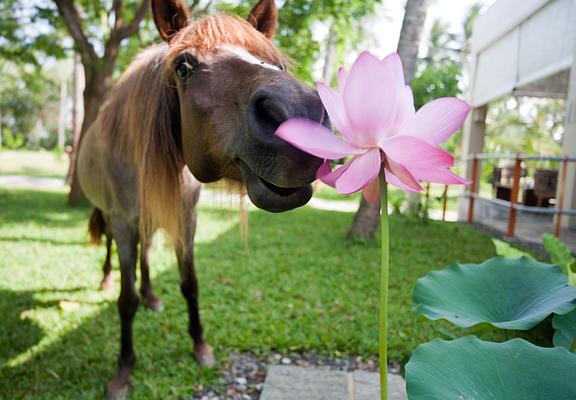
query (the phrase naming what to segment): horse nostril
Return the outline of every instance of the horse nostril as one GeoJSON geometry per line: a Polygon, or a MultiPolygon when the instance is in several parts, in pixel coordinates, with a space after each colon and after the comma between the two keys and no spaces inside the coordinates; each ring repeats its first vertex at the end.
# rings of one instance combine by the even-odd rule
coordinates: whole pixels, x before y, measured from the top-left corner
{"type": "Polygon", "coordinates": [[[262,140],[272,137],[279,126],[288,119],[288,113],[285,106],[280,98],[275,94],[265,90],[256,93],[251,99],[248,111],[248,117],[249,125],[253,135],[262,140]]]}
{"type": "Polygon", "coordinates": [[[257,116],[262,123],[270,125],[279,125],[286,120],[285,114],[278,103],[272,99],[268,98],[267,99],[263,99],[256,104],[255,109],[257,116]]]}

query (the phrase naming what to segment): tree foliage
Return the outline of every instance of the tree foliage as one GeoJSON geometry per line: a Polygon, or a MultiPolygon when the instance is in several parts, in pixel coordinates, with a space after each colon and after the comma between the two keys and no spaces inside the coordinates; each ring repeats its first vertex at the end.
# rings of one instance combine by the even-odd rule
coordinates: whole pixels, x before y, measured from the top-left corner
{"type": "MultiPolygon", "coordinates": [[[[98,2],[83,0],[72,3],[68,1],[33,0],[26,2],[7,0],[0,3],[0,72],[3,78],[0,82],[0,111],[2,115],[2,132],[5,146],[37,145],[28,141],[31,132],[40,120],[49,133],[54,133],[56,121],[54,116],[58,115],[57,104],[61,76],[56,79],[48,72],[48,68],[54,68],[59,59],[71,58],[74,52],[84,52],[83,59],[88,76],[100,68],[112,68],[115,72],[114,61],[111,57],[104,59],[108,42],[121,40],[119,36],[113,39],[111,26],[118,26],[117,18],[113,17],[111,10],[119,4],[124,4],[122,16],[126,21],[125,30],[119,32],[124,36],[132,32],[127,28],[135,29],[129,25],[138,12],[141,2],[133,0],[124,2],[110,1],[98,2]],[[71,35],[58,8],[59,3],[76,6],[80,30],[75,35],[71,35]],[[77,40],[81,33],[85,36],[83,40],[77,40]]],[[[120,54],[126,54],[122,59],[123,67],[129,63],[140,43],[130,43],[125,42],[121,45],[134,51],[120,50],[120,54]]],[[[53,145],[54,139],[40,144],[47,146],[53,145]]]]}
{"type": "Polygon", "coordinates": [[[519,153],[560,155],[562,151],[562,137],[564,129],[563,125],[565,116],[566,101],[559,99],[503,98],[491,104],[488,112],[485,150],[490,153],[510,154],[519,153]]]}
{"type": "Polygon", "coordinates": [[[63,58],[68,54],[63,44],[65,35],[56,20],[48,21],[46,9],[50,4],[40,1],[32,4],[14,0],[3,0],[0,4],[0,77],[0,111],[1,117],[0,132],[3,147],[19,148],[28,145],[28,135],[43,116],[49,115],[54,101],[58,99],[58,84],[42,70],[48,58],[54,60],[63,58]]]}
{"type": "MultiPolygon", "coordinates": [[[[416,109],[433,100],[444,97],[461,97],[464,90],[464,77],[467,66],[467,58],[469,51],[469,41],[472,35],[472,29],[482,7],[481,3],[476,3],[470,7],[462,24],[462,33],[451,32],[447,24],[438,19],[433,22],[429,34],[427,55],[420,60],[419,71],[412,83],[416,109]]],[[[452,136],[443,147],[452,154],[458,153],[462,136],[461,131],[452,136]]]]}
{"type": "Polygon", "coordinates": [[[464,46],[463,38],[456,34],[450,32],[445,24],[439,20],[435,20],[433,24],[430,32],[428,44],[428,51],[426,57],[420,60],[420,66],[419,71],[412,84],[414,95],[416,108],[418,109],[427,103],[435,99],[443,97],[455,97],[462,93],[461,85],[462,75],[461,53],[464,46]]]}
{"type": "MultiPolygon", "coordinates": [[[[364,17],[372,14],[376,5],[383,0],[327,0],[323,1],[305,0],[292,0],[284,2],[279,11],[279,28],[275,39],[279,47],[293,59],[292,71],[296,76],[310,84],[314,83],[314,67],[322,55],[322,44],[315,39],[315,29],[322,25],[331,26],[337,38],[336,46],[338,61],[342,61],[345,54],[358,40],[361,33],[361,22],[364,17]]],[[[243,16],[247,15],[254,4],[253,0],[242,0],[234,4],[219,2],[218,7],[221,11],[230,12],[243,16]]]]}
{"type": "Polygon", "coordinates": [[[412,87],[415,99],[415,105],[418,110],[425,104],[435,99],[443,97],[450,97],[459,96],[461,93],[460,83],[461,79],[461,67],[455,63],[451,62],[444,65],[431,65],[426,67],[417,77],[413,82],[412,87]]]}
{"type": "Polygon", "coordinates": [[[2,147],[17,148],[42,144],[45,145],[50,143],[29,142],[29,135],[39,121],[49,129],[49,133],[55,133],[55,125],[44,124],[48,121],[54,121],[51,117],[58,114],[53,109],[58,100],[59,88],[57,83],[49,77],[42,74],[40,70],[32,65],[24,66],[14,63],[5,61],[0,63],[0,74],[2,78],[0,82],[0,100],[2,147]]]}
{"type": "MultiPolygon", "coordinates": [[[[107,85],[118,78],[140,50],[158,41],[156,29],[150,16],[144,19],[137,31],[120,42],[117,59],[105,59],[107,45],[113,40],[112,34],[117,18],[114,14],[114,8],[119,2],[112,0],[97,1],[87,0],[75,0],[73,4],[79,15],[79,27],[84,37],[80,35],[72,36],[63,19],[56,0],[32,0],[25,2],[14,0],[5,0],[0,3],[0,60],[0,73],[4,74],[0,86],[0,109],[3,115],[3,128],[5,136],[14,134],[20,138],[16,143],[23,145],[29,132],[33,129],[38,117],[46,107],[45,100],[58,95],[58,84],[42,70],[47,65],[52,65],[59,59],[72,57],[74,52],[85,53],[84,64],[90,56],[93,62],[88,60],[89,70],[107,67],[113,62],[112,79],[107,85]]],[[[323,45],[315,35],[320,25],[331,26],[337,37],[337,61],[341,61],[347,52],[362,34],[361,23],[363,17],[372,13],[376,4],[382,0],[330,0],[326,1],[297,0],[282,2],[279,14],[279,29],[275,40],[281,49],[294,60],[293,73],[311,85],[315,80],[313,72],[318,61],[322,59],[323,45]]],[[[199,18],[207,13],[220,11],[246,16],[255,4],[255,0],[226,1],[192,0],[190,6],[194,17],[199,18]]],[[[124,0],[121,16],[126,27],[138,15],[142,2],[138,0],[124,0]]]]}
{"type": "Polygon", "coordinates": [[[64,33],[61,25],[51,9],[52,3],[39,0],[31,3],[14,0],[3,0],[0,4],[0,59],[11,61],[20,65],[32,65],[41,68],[43,58],[49,57],[64,58],[67,53],[64,44],[64,33]]]}

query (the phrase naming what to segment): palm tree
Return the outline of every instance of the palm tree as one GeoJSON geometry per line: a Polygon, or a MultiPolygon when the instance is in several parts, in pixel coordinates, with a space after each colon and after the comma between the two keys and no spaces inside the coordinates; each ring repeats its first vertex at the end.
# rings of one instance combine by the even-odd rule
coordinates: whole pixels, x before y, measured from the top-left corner
{"type": "MultiPolygon", "coordinates": [[[[406,83],[410,84],[415,74],[417,58],[430,0],[407,0],[404,18],[398,48],[398,53],[402,59],[406,83]]],[[[357,212],[352,225],[348,233],[348,238],[360,237],[361,238],[368,238],[374,236],[378,228],[380,212],[380,204],[370,204],[362,197],[358,212],[357,212]]]]}

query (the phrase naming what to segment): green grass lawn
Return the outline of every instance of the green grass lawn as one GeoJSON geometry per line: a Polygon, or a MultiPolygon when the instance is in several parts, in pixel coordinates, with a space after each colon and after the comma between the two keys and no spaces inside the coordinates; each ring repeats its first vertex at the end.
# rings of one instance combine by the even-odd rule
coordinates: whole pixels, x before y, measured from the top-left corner
{"type": "Polygon", "coordinates": [[[353,201],[355,202],[359,200],[361,195],[360,193],[349,195],[343,195],[338,193],[335,189],[328,186],[322,183],[320,183],[315,186],[314,198],[315,197],[325,200],[338,201],[353,201]]]}
{"type": "MultiPolygon", "coordinates": [[[[305,208],[279,216],[257,211],[251,213],[249,243],[245,248],[240,237],[237,211],[202,203],[199,215],[197,253],[201,297],[200,301],[206,337],[215,348],[220,363],[215,370],[201,371],[195,366],[191,354],[192,345],[187,333],[185,304],[180,294],[175,258],[167,245],[157,239],[152,256],[153,282],[167,309],[162,313],[154,313],[141,308],[135,320],[135,346],[138,358],[133,378],[133,399],[176,399],[189,397],[199,385],[214,384],[229,352],[236,350],[262,353],[272,349],[285,353],[317,351],[325,355],[344,357],[358,355],[369,358],[377,357],[379,257],[378,241],[348,244],[343,237],[354,215],[305,208]]],[[[86,221],[89,206],[71,209],[66,206],[64,191],[12,190],[0,189],[0,399],[102,399],[105,384],[114,372],[118,347],[119,326],[114,294],[107,295],[97,290],[104,249],[86,246],[86,221]],[[58,306],[61,301],[79,302],[79,308],[67,311],[58,306]]],[[[431,270],[444,268],[454,262],[478,262],[498,254],[519,255],[520,251],[463,225],[430,221],[426,224],[400,216],[391,217],[390,358],[398,361],[407,356],[418,344],[440,337],[463,336],[469,333],[445,323],[417,319],[411,309],[411,296],[416,280],[431,270]]],[[[474,332],[486,339],[501,341],[514,337],[518,333],[487,330],[474,332]]],[[[546,330],[527,333],[538,343],[549,344],[546,330]]]]}
{"type": "Polygon", "coordinates": [[[45,151],[6,150],[0,150],[0,175],[21,175],[38,177],[61,178],[65,178],[68,170],[68,155],[64,154],[57,154],[53,152],[45,151]]]}

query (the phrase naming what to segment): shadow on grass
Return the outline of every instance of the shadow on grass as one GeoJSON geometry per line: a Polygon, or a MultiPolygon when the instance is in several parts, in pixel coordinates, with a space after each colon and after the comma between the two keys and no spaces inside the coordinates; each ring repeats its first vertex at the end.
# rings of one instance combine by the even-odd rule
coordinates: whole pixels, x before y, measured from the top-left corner
{"type": "Polygon", "coordinates": [[[76,241],[62,240],[51,239],[38,237],[26,236],[12,237],[0,236],[0,242],[4,242],[23,243],[27,242],[36,243],[41,243],[54,246],[82,246],[87,244],[85,240],[79,241],[81,240],[76,241]]]}
{"type": "MultiPolygon", "coordinates": [[[[0,325],[0,349],[2,349],[2,353],[0,353],[0,366],[4,365],[10,359],[25,352],[34,346],[44,337],[44,331],[35,323],[31,317],[31,313],[55,307],[59,304],[59,300],[38,300],[39,295],[54,293],[55,288],[32,291],[12,291],[0,288],[0,314],[2,317],[2,322],[0,325]]],[[[86,287],[57,289],[58,294],[74,294],[87,291],[86,287]]],[[[86,300],[85,304],[91,303],[86,300]]]]}
{"type": "MultiPolygon", "coordinates": [[[[57,338],[54,342],[21,363],[12,367],[3,364],[9,359],[20,355],[39,343],[46,335],[37,325],[19,316],[31,309],[35,312],[51,307],[58,307],[58,302],[37,302],[32,298],[40,292],[16,293],[1,291],[0,304],[7,306],[0,309],[4,319],[0,328],[2,347],[10,349],[8,354],[2,354],[0,368],[0,399],[103,399],[107,381],[113,377],[119,345],[119,322],[115,302],[100,302],[97,312],[85,319],[71,331],[57,338]],[[9,307],[15,302],[17,307],[9,307]]],[[[154,313],[140,306],[134,325],[135,348],[138,359],[133,377],[134,389],[132,399],[179,398],[168,395],[174,390],[179,394],[192,394],[197,385],[216,382],[216,370],[201,371],[197,368],[191,355],[192,343],[186,329],[186,309],[178,287],[173,281],[178,277],[168,272],[155,277],[154,284],[168,310],[163,313],[154,313]]],[[[81,300],[81,307],[91,302],[81,300]]]]}
{"type": "Polygon", "coordinates": [[[41,191],[30,189],[10,189],[0,188],[0,221],[7,224],[14,224],[32,222],[47,228],[63,228],[77,226],[79,223],[86,224],[90,206],[84,202],[78,207],[72,208],[67,205],[63,193],[51,191],[41,191]]]}
{"type": "Polygon", "coordinates": [[[43,336],[43,330],[32,321],[26,315],[29,310],[37,308],[39,305],[33,298],[33,293],[29,292],[16,292],[0,289],[0,313],[2,321],[0,324],[0,347],[3,351],[0,355],[0,366],[13,357],[25,351],[38,343],[43,336]]]}

